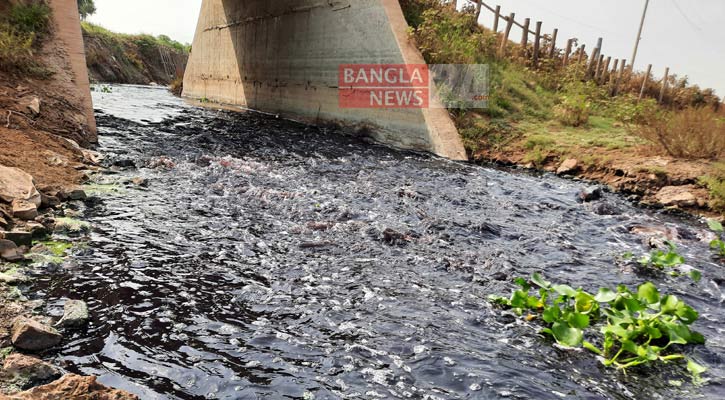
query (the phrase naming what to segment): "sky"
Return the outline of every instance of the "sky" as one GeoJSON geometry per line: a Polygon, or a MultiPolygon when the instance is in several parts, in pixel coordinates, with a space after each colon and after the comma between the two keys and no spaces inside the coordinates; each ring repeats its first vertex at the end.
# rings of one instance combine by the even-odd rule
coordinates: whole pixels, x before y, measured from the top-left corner
{"type": "MultiPolygon", "coordinates": [[[[663,75],[665,67],[669,66],[672,72],[681,76],[688,75],[692,83],[714,88],[721,97],[725,95],[725,29],[721,28],[725,17],[725,0],[651,0],[635,68],[645,69],[648,64],[653,64],[653,73],[657,78],[663,75]]],[[[598,37],[604,38],[603,53],[609,57],[630,59],[645,0],[483,0],[491,6],[501,5],[504,15],[515,11],[517,20],[530,17],[533,25],[538,20],[543,21],[543,30],[550,33],[554,28],[559,28],[559,45],[563,47],[567,38],[579,38],[589,49],[593,48],[598,37]]],[[[202,0],[95,0],[98,12],[89,20],[115,31],[129,33],[165,34],[176,40],[186,43],[192,42],[200,7],[202,0]]],[[[493,26],[493,14],[484,9],[480,22],[489,27],[493,26]]],[[[521,30],[515,27],[511,37],[521,38],[521,30]]]]}

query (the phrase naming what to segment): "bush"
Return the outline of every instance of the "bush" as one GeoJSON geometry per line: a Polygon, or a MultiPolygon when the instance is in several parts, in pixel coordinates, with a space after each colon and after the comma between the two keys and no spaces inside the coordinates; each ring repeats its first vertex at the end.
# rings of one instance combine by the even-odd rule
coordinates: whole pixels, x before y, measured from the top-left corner
{"type": "Polygon", "coordinates": [[[583,94],[571,94],[562,96],[561,104],[555,106],[554,111],[556,117],[559,122],[566,126],[577,127],[588,124],[591,108],[591,103],[583,94]]]}
{"type": "Polygon", "coordinates": [[[0,17],[0,69],[9,72],[19,72],[41,76],[47,76],[47,71],[35,62],[33,57],[34,49],[39,41],[49,31],[51,11],[49,7],[43,3],[23,4],[13,6],[6,16],[0,17]]]}
{"type": "Polygon", "coordinates": [[[719,162],[714,164],[713,171],[710,175],[700,178],[700,184],[708,188],[712,199],[710,203],[710,207],[721,212],[725,212],[725,162],[719,162]]]}
{"type": "Polygon", "coordinates": [[[37,4],[33,3],[24,5],[22,4],[13,6],[8,17],[8,23],[14,27],[18,31],[27,34],[35,35],[36,37],[40,37],[49,31],[50,24],[51,8],[42,2],[37,4]]]}
{"type": "Polygon", "coordinates": [[[680,158],[697,159],[716,159],[725,155],[725,124],[711,108],[688,108],[681,111],[656,114],[652,116],[636,130],[640,136],[659,145],[671,156],[680,158]]]}
{"type": "Polygon", "coordinates": [[[176,96],[181,96],[183,91],[183,76],[178,76],[170,83],[169,88],[169,90],[176,96]]]}

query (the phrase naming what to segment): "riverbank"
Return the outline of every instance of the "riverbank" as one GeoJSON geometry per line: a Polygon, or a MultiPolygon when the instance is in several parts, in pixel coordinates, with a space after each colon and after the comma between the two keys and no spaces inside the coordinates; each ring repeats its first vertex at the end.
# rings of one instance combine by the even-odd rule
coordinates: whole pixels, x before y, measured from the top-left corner
{"type": "Polygon", "coordinates": [[[44,297],[37,295],[36,279],[50,276],[62,268],[73,246],[72,240],[59,240],[60,235],[71,236],[88,230],[85,223],[73,219],[86,196],[81,186],[96,169],[101,155],[86,148],[96,141],[94,124],[86,118],[83,99],[73,96],[78,79],[74,72],[68,55],[71,50],[63,45],[60,25],[56,25],[52,9],[43,2],[29,2],[0,0],[0,32],[6,40],[0,45],[0,197],[0,360],[0,399],[110,398],[131,399],[136,397],[100,385],[91,377],[68,374],[61,368],[42,360],[71,332],[88,321],[87,305],[70,298],[66,299],[62,318],[45,315],[44,297]]]}
{"type": "MultiPolygon", "coordinates": [[[[659,103],[660,90],[656,80],[638,71],[628,72],[616,95],[608,80],[594,80],[587,74],[588,54],[583,52],[579,62],[564,63],[564,50],[556,49],[539,64],[533,65],[529,56],[534,49],[510,41],[502,45],[503,36],[478,24],[472,12],[459,11],[436,0],[406,0],[401,2],[413,37],[429,64],[484,64],[488,66],[488,108],[476,110],[452,110],[452,115],[471,159],[483,163],[491,162],[550,172],[599,182],[647,206],[678,209],[696,215],[721,216],[725,209],[725,108],[712,89],[701,88],[680,77],[670,76],[669,87],[659,103]],[[642,93],[643,82],[650,82],[642,93]]],[[[544,38],[545,47],[550,39],[544,38]]]]}
{"type": "Polygon", "coordinates": [[[81,23],[84,41],[87,64],[91,82],[100,83],[129,84],[147,85],[151,84],[168,85],[182,77],[189,57],[190,46],[179,43],[163,35],[156,37],[144,34],[131,35],[112,32],[100,26],[85,22],[81,23]]]}
{"type": "Polygon", "coordinates": [[[693,215],[717,218],[721,216],[715,199],[703,183],[703,177],[715,174],[716,164],[710,160],[688,160],[664,155],[650,143],[630,133],[620,124],[606,118],[594,117],[590,126],[575,128],[566,127],[556,122],[526,121],[515,125],[516,132],[497,143],[486,141],[469,143],[467,147],[475,162],[486,163],[490,162],[556,174],[562,176],[597,182],[607,186],[614,192],[621,193],[642,206],[682,211],[693,215]]]}

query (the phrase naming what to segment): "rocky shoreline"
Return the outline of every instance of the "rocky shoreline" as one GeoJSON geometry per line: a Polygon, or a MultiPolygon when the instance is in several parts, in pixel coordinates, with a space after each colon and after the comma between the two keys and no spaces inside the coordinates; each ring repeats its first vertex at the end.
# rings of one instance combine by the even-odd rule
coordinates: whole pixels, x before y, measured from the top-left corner
{"type": "Polygon", "coordinates": [[[61,343],[65,332],[82,327],[89,321],[88,306],[81,300],[68,299],[65,303],[63,316],[57,321],[40,313],[43,304],[42,300],[29,301],[25,296],[32,286],[32,275],[49,273],[62,267],[64,257],[72,246],[72,242],[51,242],[53,232],[73,236],[86,234],[90,227],[82,221],[75,220],[70,217],[78,203],[86,199],[86,193],[76,185],[61,189],[38,191],[31,175],[19,169],[0,165],[0,344],[3,366],[0,370],[0,399],[53,399],[62,397],[84,399],[132,399],[137,397],[124,392],[104,387],[95,381],[95,377],[87,377],[71,374],[64,374],[63,370],[44,361],[37,356],[61,343]]]}
{"type": "Polygon", "coordinates": [[[527,160],[525,150],[519,151],[478,151],[472,158],[476,163],[493,163],[499,165],[555,174],[563,177],[588,181],[607,186],[610,191],[621,194],[643,207],[662,209],[674,212],[681,212],[695,216],[721,220],[723,216],[712,208],[709,191],[698,184],[699,178],[707,173],[709,166],[704,162],[681,160],[661,156],[653,157],[625,157],[620,154],[618,158],[605,163],[586,161],[589,157],[583,154],[581,158],[548,156],[543,162],[536,164],[527,160]]]}

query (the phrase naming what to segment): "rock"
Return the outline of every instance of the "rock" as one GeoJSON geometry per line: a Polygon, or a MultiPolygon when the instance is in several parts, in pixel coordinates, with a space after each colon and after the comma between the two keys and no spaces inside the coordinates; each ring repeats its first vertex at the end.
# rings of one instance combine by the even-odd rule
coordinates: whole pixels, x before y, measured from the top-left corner
{"type": "Polygon", "coordinates": [[[15,199],[12,203],[12,211],[14,217],[23,220],[31,220],[37,217],[38,215],[37,205],[34,204],[25,200],[15,199]]]}
{"type": "Polygon", "coordinates": [[[0,239],[0,258],[4,259],[7,261],[14,262],[22,260],[23,258],[22,252],[14,242],[4,239],[0,239]]]}
{"type": "Polygon", "coordinates": [[[98,165],[104,159],[103,155],[97,152],[91,150],[85,149],[81,149],[84,161],[85,161],[90,164],[93,164],[98,165]]]}
{"type": "Polygon", "coordinates": [[[67,300],[64,305],[64,314],[60,321],[55,326],[74,327],[79,327],[85,325],[89,319],[89,311],[86,303],[80,300],[67,300]]]}
{"type": "Polygon", "coordinates": [[[24,200],[33,204],[37,207],[41,205],[41,198],[39,192],[36,190],[32,176],[19,169],[15,168],[7,167],[0,165],[0,200],[10,203],[17,199],[24,200]]]}
{"type": "Polygon", "coordinates": [[[27,283],[31,279],[24,274],[17,268],[11,268],[10,270],[0,273],[0,282],[3,282],[8,285],[13,286],[23,283],[27,283]]]}
{"type": "Polygon", "coordinates": [[[599,187],[588,187],[590,188],[585,188],[580,191],[577,198],[578,202],[589,202],[598,200],[602,198],[603,190],[599,187]]]}
{"type": "Polygon", "coordinates": [[[67,198],[71,200],[85,200],[87,197],[86,192],[80,189],[74,189],[67,193],[67,198]]]}
{"type": "Polygon", "coordinates": [[[55,400],[62,399],[85,400],[139,400],[139,397],[124,391],[107,387],[97,382],[96,376],[83,376],[72,374],[68,374],[58,380],[46,385],[37,387],[30,390],[13,395],[9,400],[55,400]]]}
{"type": "Polygon", "coordinates": [[[36,386],[48,383],[59,378],[63,375],[60,369],[52,365],[37,358],[17,353],[13,353],[5,358],[2,374],[11,384],[19,390],[26,390],[36,386]]]}
{"type": "Polygon", "coordinates": [[[142,187],[148,187],[148,180],[145,178],[140,177],[136,177],[131,180],[131,183],[137,186],[142,187]]]}
{"type": "Polygon", "coordinates": [[[578,171],[579,167],[578,160],[574,159],[567,159],[562,163],[556,171],[557,174],[560,175],[572,174],[578,171]]]}
{"type": "Polygon", "coordinates": [[[48,195],[41,193],[41,207],[46,208],[54,208],[60,205],[60,201],[57,197],[48,195]]]}
{"type": "Polygon", "coordinates": [[[697,205],[697,199],[695,195],[690,192],[689,187],[685,186],[668,186],[663,188],[654,196],[658,203],[665,207],[691,207],[697,205]]]}
{"type": "MultiPolygon", "coordinates": [[[[41,237],[47,234],[48,232],[47,228],[41,223],[36,221],[28,221],[25,225],[25,229],[29,230],[31,237],[41,237]]],[[[33,244],[28,244],[29,247],[33,244]]]]}
{"type": "Polygon", "coordinates": [[[0,229],[7,229],[8,225],[8,223],[5,218],[1,215],[0,216],[0,229]]]}
{"type": "Polygon", "coordinates": [[[59,344],[62,339],[62,335],[53,328],[42,324],[34,320],[24,317],[18,317],[13,322],[11,332],[11,341],[15,346],[24,350],[33,351],[39,351],[51,348],[59,344]]]}
{"type": "Polygon", "coordinates": [[[28,110],[30,111],[33,116],[36,116],[40,114],[41,108],[41,102],[39,97],[35,96],[34,96],[27,105],[28,110]]]}
{"type": "Polygon", "coordinates": [[[5,231],[0,231],[0,239],[8,240],[14,242],[18,246],[25,246],[32,247],[32,233],[20,231],[13,231],[9,232],[5,231]]]}
{"type": "Polygon", "coordinates": [[[70,218],[56,218],[54,227],[56,232],[60,233],[73,234],[88,233],[91,229],[90,224],[86,222],[70,218]]]}
{"type": "Polygon", "coordinates": [[[593,212],[596,214],[605,216],[608,215],[618,215],[622,214],[622,210],[619,208],[611,204],[604,202],[596,204],[593,208],[593,212]]]}

